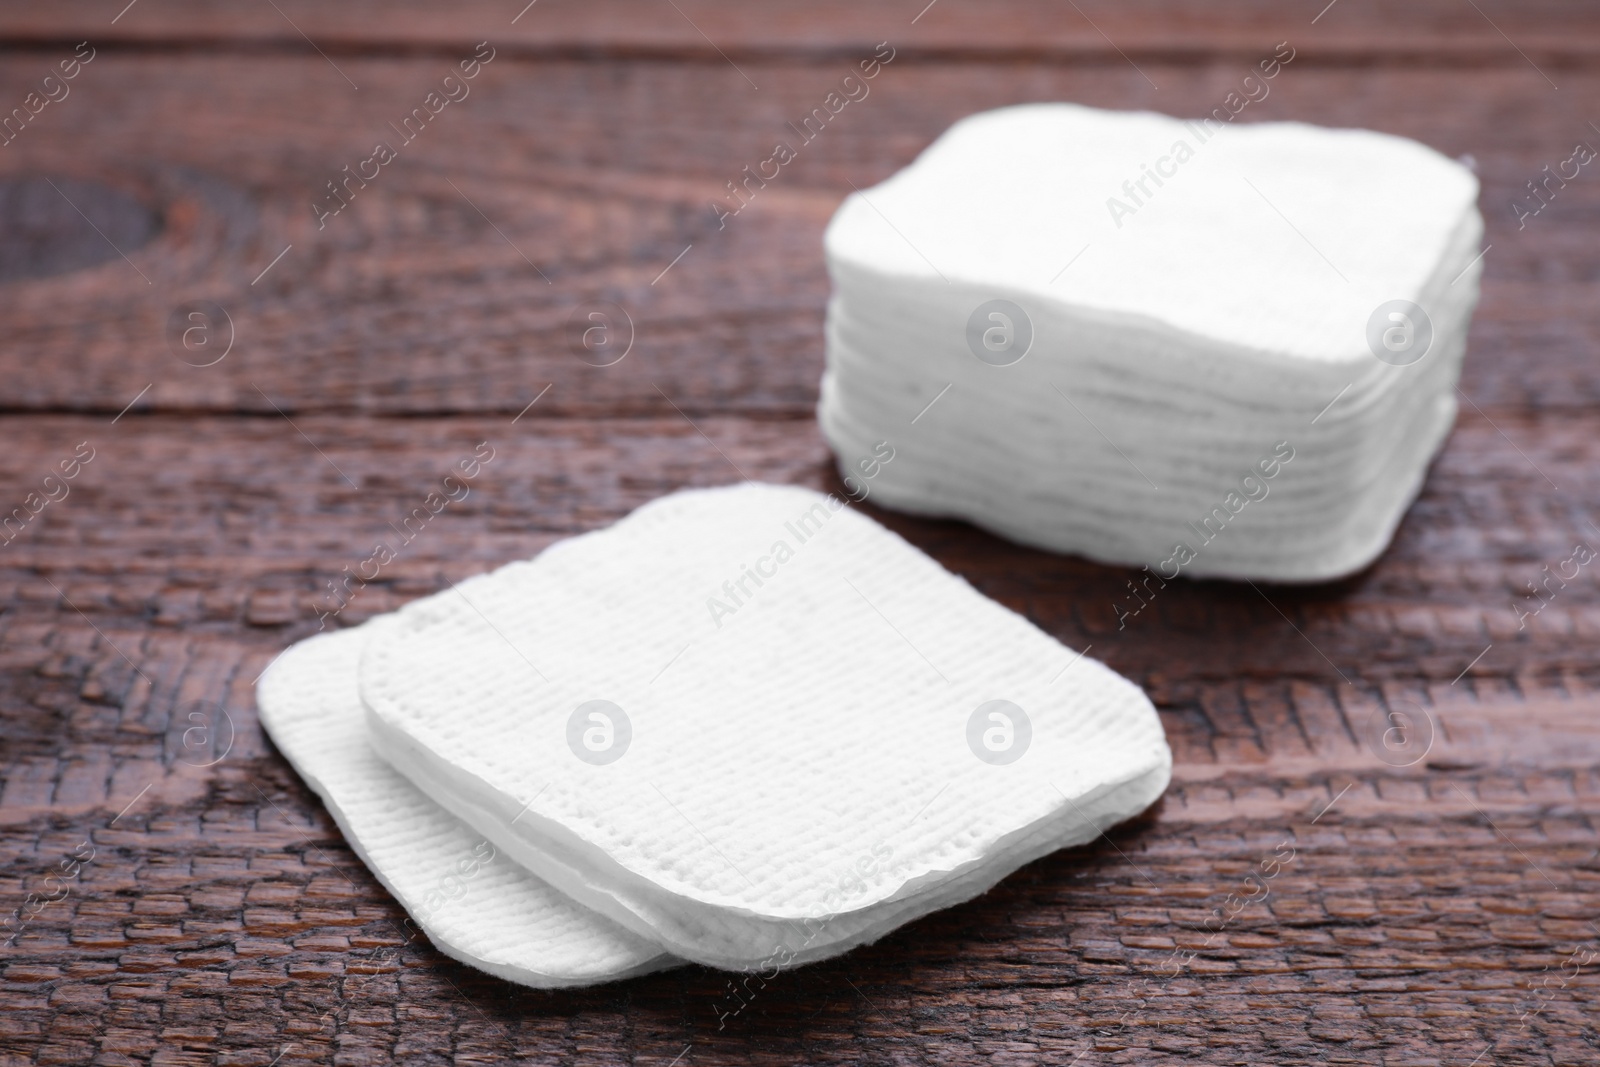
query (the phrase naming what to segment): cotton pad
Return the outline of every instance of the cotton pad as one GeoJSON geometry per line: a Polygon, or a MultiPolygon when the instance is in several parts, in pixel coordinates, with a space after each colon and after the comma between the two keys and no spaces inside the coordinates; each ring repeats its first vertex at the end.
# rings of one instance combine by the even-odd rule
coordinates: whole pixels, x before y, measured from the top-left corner
{"type": "Polygon", "coordinates": [[[580,906],[528,872],[490,842],[438,806],[385,763],[370,748],[357,687],[357,666],[365,641],[392,623],[386,616],[357,628],[312,637],[292,647],[272,665],[257,685],[261,721],[281,751],[324,801],[352,848],[440,950],[453,958],[512,982],[544,988],[590,984],[648,972],[678,963],[657,945],[580,906]]]}
{"type": "Polygon", "coordinates": [[[512,564],[405,607],[363,654],[360,682],[374,747],[422,790],[562,892],[685,958],[733,969],[802,962],[842,952],[923,914],[973,896],[1029,860],[1092,837],[1149,805],[1166,788],[1171,758],[1155,711],[1139,689],[1107,668],[1066,648],[838,499],[795,487],[748,485],[677,493],[647,505],[613,527],[555,544],[534,560],[512,564]]]}
{"type": "Polygon", "coordinates": [[[886,439],[898,455],[871,484],[875,502],[923,514],[962,517],[1022,542],[1117,563],[1167,565],[1165,572],[1314,582],[1366,566],[1386,545],[1455,418],[1454,394],[1481,267],[1477,181],[1466,168],[1413,141],[1367,131],[1322,129],[1298,123],[1230,125],[1054,104],[1007,108],[961,120],[905,170],[843,202],[823,242],[833,283],[819,420],[847,478],[886,439]]]}

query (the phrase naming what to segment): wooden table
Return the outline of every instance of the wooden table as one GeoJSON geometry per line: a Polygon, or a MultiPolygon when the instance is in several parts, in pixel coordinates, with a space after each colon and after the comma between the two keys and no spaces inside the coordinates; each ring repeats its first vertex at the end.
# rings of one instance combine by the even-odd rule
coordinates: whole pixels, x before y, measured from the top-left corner
{"type": "Polygon", "coordinates": [[[0,513],[54,495],[0,544],[0,898],[14,928],[0,955],[0,1063],[576,1062],[657,1064],[944,1063],[1596,1064],[1600,862],[1595,565],[1539,601],[1527,589],[1584,544],[1600,548],[1600,365],[1597,361],[1600,177],[1587,165],[1520,224],[1510,203],[1582,142],[1600,147],[1600,16],[1556,1],[1423,0],[1387,13],[1365,1],[1273,3],[909,3],[507,2],[212,5],[101,0],[0,8],[0,110],[52,93],[0,146],[0,513]],[[529,991],[483,976],[396,932],[401,914],[256,724],[251,683],[281,649],[315,630],[326,592],[480,440],[497,449],[492,467],[337,618],[348,625],[622,515],[668,490],[751,478],[837,488],[812,412],[822,363],[822,228],[844,193],[891,175],[957,117],[1008,103],[1053,99],[1191,115],[1212,109],[1282,40],[1296,57],[1239,121],[1289,118],[1397,132],[1477,161],[1489,248],[1456,429],[1389,551],[1359,577],[1311,589],[1180,581],[1124,630],[1112,615],[1129,572],[1022,549],[969,528],[866,509],[995,598],[1143,685],[1159,707],[1177,759],[1171,791],[1150,815],[841,959],[784,973],[719,1028],[727,976],[697,967],[569,994],[529,991]],[[882,41],[895,59],[748,207],[721,225],[710,205],[882,41]],[[568,317],[603,300],[627,309],[635,336],[625,361],[595,368],[573,354],[568,317]],[[486,40],[493,59],[407,143],[393,129],[486,40]],[[334,215],[328,183],[364,168],[378,139],[400,146],[334,215]],[[1399,755],[1376,742],[1396,708],[1421,722],[1399,755]],[[77,52],[75,78],[43,82],[77,52]]]}

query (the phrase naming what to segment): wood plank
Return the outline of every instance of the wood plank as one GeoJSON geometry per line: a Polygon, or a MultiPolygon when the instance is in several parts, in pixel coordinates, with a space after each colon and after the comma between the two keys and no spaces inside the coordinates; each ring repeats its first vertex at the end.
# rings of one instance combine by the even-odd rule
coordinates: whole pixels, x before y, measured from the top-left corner
{"type": "MultiPolygon", "coordinates": [[[[1500,1058],[1583,1056],[1587,1031],[1583,978],[1562,989],[1517,1033],[1518,1014],[1541,1008],[1526,986],[1557,946],[1584,941],[1581,920],[1538,915],[1560,901],[1557,891],[1496,872],[1505,845],[1471,816],[1406,827],[1407,863],[1395,864],[1393,819],[1335,815],[1322,825],[1223,825],[1206,829],[1207,869],[1186,858],[1194,827],[1144,828],[1148,847],[1126,861],[1109,847],[1059,856],[1033,866],[981,901],[927,919],[845,959],[779,975],[720,1031],[714,1005],[726,1000],[726,978],[697,968],[587,992],[538,995],[484,979],[393,932],[399,916],[305,798],[273,791],[292,823],[255,797],[210,809],[202,831],[207,851],[183,892],[165,894],[176,914],[94,913],[75,898],[63,903],[12,963],[11,1017],[44,1037],[44,1052],[178,1049],[267,1060],[292,1044],[284,1062],[321,1062],[398,1052],[581,1055],[590,1063],[667,1062],[688,1047],[698,1063],[749,1063],[752,1057],[886,1063],[902,1058],[975,1062],[999,1056],[1069,1061],[1088,1048],[1095,1062],[1170,1062],[1179,1053],[1291,1061],[1328,1053],[1332,1062],[1427,1056],[1465,1065],[1503,1027],[1500,1058]],[[1295,841],[1295,861],[1272,882],[1272,895],[1213,936],[1203,932],[1209,907],[1242,889],[1242,876],[1286,838],[1295,841]],[[1176,975],[1160,969],[1176,947],[1198,952],[1176,975]],[[84,964],[62,971],[56,965],[70,935],[84,964]],[[101,1016],[121,1023],[103,1039],[82,1025],[101,1016]],[[286,919],[294,924],[300,946],[276,953],[286,919]],[[1479,966],[1464,973],[1451,965],[1461,954],[1476,954],[1479,966]],[[109,983],[98,965],[116,959],[125,973],[109,983]],[[1385,873],[1352,885],[1352,865],[1385,873]],[[150,1028],[159,1001],[166,1042],[150,1028]]],[[[82,888],[141,890],[152,905],[167,886],[147,858],[174,848],[161,819],[131,813],[120,833],[101,832],[104,866],[82,888]]]]}
{"type": "MultiPolygon", "coordinates": [[[[1501,1063],[1527,1056],[1579,1063],[1590,1038],[1590,974],[1543,991],[1535,983],[1595,944],[1592,807],[1600,793],[1592,697],[1532,691],[1479,708],[1494,731],[1475,746],[1482,765],[1444,773],[1386,766],[1367,753],[1329,751],[1252,770],[1215,767],[1174,728],[1180,758],[1173,789],[1152,814],[1098,843],[1036,862],[979,900],[929,917],[843,959],[779,974],[730,1019],[726,976],[699,967],[575,993],[534,994],[476,974],[406,936],[400,911],[350,852],[326,813],[269,747],[249,710],[249,678],[268,658],[237,638],[154,632],[139,651],[142,666],[165,679],[203,669],[229,712],[233,747],[212,767],[192,767],[174,741],[190,723],[172,712],[189,693],[165,684],[117,707],[87,689],[118,657],[100,640],[34,678],[22,734],[55,741],[67,714],[66,744],[29,773],[34,801],[0,801],[0,894],[14,900],[39,887],[46,866],[87,840],[96,853],[65,899],[49,905],[5,951],[0,997],[8,1012],[7,1050],[45,1059],[131,1053],[226,1055],[247,1062],[317,1062],[428,1053],[573,1056],[600,1063],[666,1062],[688,1047],[699,1064],[804,1056],[815,1063],[1046,1056],[1116,1064],[1184,1054],[1291,1063],[1319,1054],[1334,1062],[1422,1056],[1464,1065],[1492,1043],[1501,1063]],[[1570,730],[1539,748],[1505,749],[1501,741],[1566,721],[1570,730]],[[1265,884],[1269,892],[1233,915],[1215,910],[1265,884]],[[73,774],[90,786],[68,796],[73,774]],[[110,767],[91,757],[115,749],[110,767]]],[[[65,618],[51,626],[53,644],[96,635],[65,618]]],[[[0,671],[12,707],[25,671],[0,671]]]]}
{"type": "MultiPolygon", "coordinates": [[[[821,319],[829,287],[819,254],[822,229],[844,194],[893,173],[959,116],[1021,100],[1070,99],[1103,106],[1198,110],[1235,86],[1234,68],[1142,65],[1162,88],[1153,92],[1135,70],[1032,64],[893,64],[746,209],[720,227],[711,201],[821,99],[844,69],[833,63],[751,63],[759,93],[726,66],[499,60],[320,231],[310,205],[342,167],[357,164],[442,74],[436,61],[352,59],[340,65],[363,86],[353,93],[320,58],[102,55],[83,70],[70,97],[46,110],[0,154],[0,177],[37,182],[39,174],[128,191],[164,223],[152,239],[87,269],[6,283],[8,343],[0,353],[5,409],[118,412],[139,396],[135,411],[328,410],[406,413],[519,410],[549,384],[542,408],[559,414],[673,413],[662,394],[712,409],[799,417],[813,408],[821,365],[821,319]],[[164,336],[170,316],[189,301],[205,299],[227,310],[237,343],[224,361],[203,369],[180,362],[164,336]],[[594,300],[617,301],[631,313],[636,344],[623,363],[598,369],[574,356],[566,323],[594,300]]],[[[1510,202],[1543,167],[1561,162],[1591,131],[1582,102],[1600,90],[1595,74],[1573,74],[1558,94],[1530,71],[1483,72],[1469,95],[1445,69],[1349,70],[1289,66],[1252,116],[1381,127],[1478,160],[1488,224],[1487,285],[1468,360],[1467,391],[1485,409],[1591,409],[1600,394],[1600,366],[1591,357],[1600,322],[1586,287],[1600,259],[1583,226],[1600,215],[1600,184],[1580,176],[1519,230],[1510,202]]],[[[19,99],[37,71],[20,61],[0,73],[0,92],[19,99]]],[[[98,242],[75,212],[61,212],[62,225],[98,242]]]]}
{"type": "MultiPolygon", "coordinates": [[[[809,420],[756,421],[736,416],[599,419],[552,418],[536,410],[513,424],[509,418],[374,419],[332,415],[254,417],[0,417],[10,447],[0,459],[0,479],[23,492],[86,442],[95,451],[62,500],[48,505],[0,551],[1,624],[32,627],[40,616],[70,623],[80,610],[112,636],[147,630],[246,635],[271,651],[324,625],[355,622],[498,564],[533,555],[555,539],[606,525],[665,491],[751,479],[840,490],[826,447],[809,420]],[[326,591],[386,540],[457,461],[482,442],[495,452],[469,495],[427,522],[384,571],[343,606],[326,591]]],[[[1117,613],[1131,570],[1016,547],[961,523],[917,520],[864,507],[988,595],[1013,607],[1075,649],[1092,643],[1098,657],[1220,731],[1191,686],[1297,680],[1375,701],[1387,685],[1425,703],[1484,683],[1589,676],[1600,622],[1600,588],[1579,578],[1539,601],[1526,588],[1571,553],[1574,542],[1600,543],[1580,503],[1600,494],[1600,444],[1590,422],[1549,415],[1495,422],[1465,414],[1392,546],[1370,570],[1342,583],[1300,588],[1178,581],[1119,629],[1117,613]],[[1559,495],[1542,486],[1540,471],[1562,487],[1559,495]]],[[[1287,702],[1282,690],[1242,704],[1287,702]]],[[[38,656],[31,637],[12,655],[38,656]]]]}
{"type": "MultiPolygon", "coordinates": [[[[1014,548],[958,525],[883,517],[978,586],[1141,681],[1159,704],[1177,759],[1173,789],[1152,814],[1095,845],[1039,861],[977,901],[925,919],[841,960],[780,975],[730,1019],[726,976],[696,968],[589,991],[537,996],[482,977],[405,938],[402,916],[258,729],[249,683],[291,636],[311,630],[316,588],[475,441],[492,438],[498,451],[480,486],[335,622],[353,622],[565,534],[603,524],[666,488],[753,476],[829,487],[825,450],[809,423],[714,416],[699,421],[714,445],[681,418],[597,421],[539,416],[395,420],[308,414],[295,430],[283,419],[6,417],[9,484],[84,439],[101,447],[67,497],[6,550],[0,695],[9,715],[0,814],[0,894],[23,901],[56,857],[88,839],[97,862],[5,950],[0,996],[15,1024],[7,1049],[32,1059],[175,1053],[297,1063],[432,1054],[580,1056],[597,1063],[667,1062],[687,1049],[693,1062],[1053,1059],[1142,1064],[1182,1056],[1274,1062],[1430,1059],[1464,1065],[1491,1046],[1497,1059],[1579,1062],[1589,1040],[1590,974],[1544,989],[1538,983],[1594,948],[1593,807],[1600,788],[1592,647],[1596,595],[1585,585],[1547,607],[1505,660],[1483,659],[1459,687],[1448,682],[1491,629],[1504,588],[1570,531],[1528,517],[1530,472],[1483,419],[1465,416],[1398,544],[1368,576],[1343,588],[1272,594],[1356,682],[1350,686],[1262,600],[1219,583],[1184,583],[1125,635],[1098,620],[1124,577],[1118,570],[1014,548]],[[1440,737],[1420,763],[1398,768],[1380,758],[1369,723],[1384,701],[1410,696],[1431,708],[1440,737]],[[223,705],[230,744],[213,767],[184,758],[182,708],[198,699],[223,705]],[[1276,870],[1268,896],[1223,922],[1228,900],[1253,895],[1250,871],[1276,870]],[[1514,521],[1541,533],[1522,545],[1514,521]]],[[[1589,496],[1594,444],[1582,421],[1547,413],[1508,423],[1536,463],[1575,493],[1589,496]]]]}
{"type": "Polygon", "coordinates": [[[1513,4],[1506,0],[1481,0],[1474,6],[1439,0],[1393,5],[1370,0],[1306,0],[1294,3],[1249,0],[1199,7],[1176,0],[1079,0],[1068,7],[1045,0],[1008,0],[980,5],[950,0],[862,3],[839,0],[779,0],[749,8],[703,0],[616,0],[601,7],[572,0],[538,0],[537,4],[475,0],[444,9],[421,2],[317,4],[308,0],[222,7],[191,0],[97,0],[78,5],[12,5],[0,13],[0,35],[14,46],[52,44],[90,38],[98,43],[203,49],[261,47],[341,55],[416,52],[451,53],[485,39],[529,55],[659,56],[715,63],[778,54],[840,55],[884,39],[920,55],[1085,58],[1141,57],[1204,61],[1221,54],[1246,55],[1281,39],[1303,42],[1325,61],[1361,64],[1425,60],[1476,64],[1573,66],[1596,54],[1596,14],[1586,6],[1547,0],[1513,4]]]}

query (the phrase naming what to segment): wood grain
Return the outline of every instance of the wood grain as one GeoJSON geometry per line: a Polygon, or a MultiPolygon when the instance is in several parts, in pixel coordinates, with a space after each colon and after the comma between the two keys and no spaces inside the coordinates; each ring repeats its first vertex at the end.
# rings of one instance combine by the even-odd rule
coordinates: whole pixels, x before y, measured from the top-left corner
{"type": "MultiPolygon", "coordinates": [[[[1153,93],[1136,72],[1028,64],[888,67],[749,207],[720,228],[710,205],[747,164],[761,161],[842,74],[838,64],[751,64],[762,91],[752,92],[732,69],[680,64],[495,61],[404,153],[319,230],[310,207],[345,166],[355,166],[442,75],[436,61],[364,59],[343,64],[364,88],[352,93],[320,59],[100,56],[82,70],[73,93],[0,152],[0,175],[53,175],[130,192],[166,223],[148,241],[85,270],[10,284],[3,409],[118,412],[142,392],[136,411],[345,410],[415,414],[493,410],[514,414],[548,383],[547,408],[567,414],[673,413],[662,392],[690,409],[800,415],[812,411],[821,364],[821,318],[829,287],[819,254],[822,229],[844,194],[887,177],[962,114],[1019,100],[1068,99],[1099,105],[1173,106],[1223,99],[1239,78],[1230,67],[1145,66],[1163,89],[1153,93]],[[592,368],[575,358],[565,333],[569,316],[596,299],[621,303],[634,320],[635,349],[616,367],[592,368]],[[203,369],[180,362],[164,336],[175,309],[202,298],[226,309],[236,342],[227,359],[203,369]],[[241,113],[253,116],[250,137],[235,136],[241,113]]],[[[1455,73],[1433,69],[1332,70],[1289,66],[1260,107],[1259,118],[1301,117],[1335,126],[1364,124],[1425,140],[1449,155],[1474,155],[1485,184],[1489,287],[1475,328],[1466,386],[1477,404],[1494,407],[1591,407],[1600,396],[1595,350],[1600,314],[1567,287],[1600,272],[1589,223],[1600,217],[1600,182],[1573,181],[1519,231],[1509,203],[1543,167],[1563,161],[1589,130],[1582,101],[1600,93],[1600,77],[1574,74],[1557,94],[1529,71],[1475,74],[1484,91],[1464,98],[1455,73]]],[[[0,99],[23,97],[29,74],[21,63],[0,74],[0,99]]],[[[100,240],[86,222],[77,237],[100,240]]]]}
{"type": "Polygon", "coordinates": [[[1600,947],[1599,588],[1588,570],[1532,614],[1526,584],[1599,534],[1598,185],[1586,170],[1519,230],[1509,201],[1594,131],[1596,16],[1568,3],[1094,4],[922,5],[642,3],[505,5],[136,3],[0,6],[0,101],[18,102],[78,40],[100,47],[71,88],[0,150],[0,219],[30,221],[0,230],[0,515],[20,505],[84,441],[94,450],[67,494],[0,542],[0,911],[22,907],[61,858],[88,841],[95,859],[0,952],[0,1063],[573,1063],[1590,1064],[1600,1060],[1593,1004],[1600,947]],[[482,479],[327,625],[346,626],[620,516],[671,489],[752,479],[838,488],[811,413],[821,366],[822,228],[844,194],[891,174],[962,114],[1048,98],[1191,113],[1224,96],[1247,60],[1285,38],[1301,53],[1249,115],[1388,129],[1476,160],[1490,245],[1456,429],[1388,552],[1363,575],[1310,589],[1181,581],[1119,630],[1126,571],[1016,547],[966,526],[865,509],[982,590],[1143,685],[1157,704],[1176,757],[1173,787],[1156,809],[1104,839],[1032,864],[977,901],[924,919],[842,959],[778,975],[735,1016],[719,1019],[729,977],[696,967],[574,993],[534,994],[465,969],[403,933],[402,915],[258,727],[251,683],[281,649],[318,628],[324,590],[477,441],[497,450],[482,479]],[[897,59],[750,207],[719,230],[708,203],[880,39],[897,59]],[[483,39],[500,49],[471,89],[319,231],[309,203],[483,39]],[[597,299],[621,303],[634,319],[635,347],[614,367],[590,367],[569,348],[566,317],[597,299]],[[181,362],[165,335],[174,308],[203,299],[227,310],[235,346],[206,368],[181,362]],[[125,247],[108,251],[76,212],[12,210],[46,176],[125,247]],[[1432,743],[1386,749],[1387,711],[1424,708],[1432,743]],[[214,708],[203,752],[184,745],[194,708],[214,708]],[[1230,916],[1214,911],[1264,883],[1269,892],[1230,916]]]}
{"type": "Polygon", "coordinates": [[[1384,61],[1520,66],[1536,63],[1580,68],[1596,52],[1597,13],[1585,6],[1553,0],[1475,0],[1475,5],[1429,0],[1397,5],[1371,0],[1281,2],[1242,0],[1200,6],[1175,0],[1077,0],[1067,7],[1047,0],[1007,0],[979,5],[939,0],[852,3],[847,0],[779,0],[748,8],[709,0],[621,0],[601,6],[574,0],[470,0],[444,9],[415,0],[326,4],[297,0],[222,8],[195,0],[95,0],[71,7],[13,4],[0,12],[0,31],[13,45],[34,47],[89,38],[116,47],[265,50],[342,55],[451,52],[488,38],[529,56],[655,57],[722,64],[730,57],[851,55],[856,47],[888,39],[930,59],[1039,56],[1122,64],[1126,56],[1206,61],[1249,53],[1283,39],[1310,39],[1323,61],[1366,66],[1384,61]]]}

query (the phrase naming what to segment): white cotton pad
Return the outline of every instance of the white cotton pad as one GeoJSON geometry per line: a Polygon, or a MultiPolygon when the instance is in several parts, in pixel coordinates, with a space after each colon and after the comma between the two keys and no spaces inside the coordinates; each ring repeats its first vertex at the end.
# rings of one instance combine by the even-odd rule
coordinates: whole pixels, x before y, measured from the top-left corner
{"type": "Polygon", "coordinates": [[[975,895],[1020,865],[1138,813],[1162,793],[1171,758],[1155,711],[1139,689],[1102,665],[1074,653],[839,500],[799,488],[748,484],[674,494],[647,505],[613,527],[556,544],[532,561],[515,563],[408,606],[367,648],[359,673],[374,746],[421,789],[568,895],[693,961],[734,968],[804,961],[839,953],[921,915],[975,895]]]}
{"type": "Polygon", "coordinates": [[[454,959],[515,983],[544,988],[584,985],[636,975],[679,963],[657,945],[580,906],[528,872],[491,842],[446,812],[380,759],[369,746],[357,685],[357,667],[365,641],[393,624],[387,615],[358,628],[311,637],[287,650],[257,683],[261,722],[282,752],[327,806],[351,846],[439,950],[454,959]]]}
{"type": "Polygon", "coordinates": [[[845,200],[828,229],[824,246],[833,283],[819,420],[847,475],[885,439],[899,456],[871,486],[877,501],[919,513],[962,517],[1021,541],[1112,562],[1156,564],[1183,541],[1196,549],[1185,573],[1308,582],[1362,568],[1382,551],[1454,420],[1454,394],[1481,267],[1477,181],[1466,168],[1413,141],[1367,131],[1322,129],[1292,122],[1232,126],[1055,104],[1007,108],[961,120],[903,172],[845,200]],[[1225,505],[1227,536],[1200,543],[1185,527],[1224,502],[1243,476],[1282,444],[1295,458],[1248,510],[1236,500],[1225,505]],[[1414,306],[1416,350],[1397,354],[1380,345],[1396,301],[1414,306]]]}

